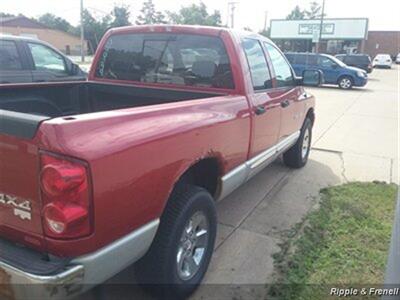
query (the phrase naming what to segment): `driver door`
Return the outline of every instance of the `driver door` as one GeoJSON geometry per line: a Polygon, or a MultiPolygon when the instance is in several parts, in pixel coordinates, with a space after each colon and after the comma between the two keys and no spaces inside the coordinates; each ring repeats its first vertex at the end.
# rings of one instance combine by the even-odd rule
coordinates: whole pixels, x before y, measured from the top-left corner
{"type": "Polygon", "coordinates": [[[331,83],[335,84],[337,80],[339,72],[340,72],[339,67],[336,63],[329,58],[324,56],[318,56],[318,64],[320,68],[324,75],[325,82],[327,83],[331,83]]]}
{"type": "Polygon", "coordinates": [[[33,66],[32,77],[33,75],[33,82],[63,81],[69,78],[70,76],[68,72],[64,58],[58,53],[52,49],[44,45],[38,43],[30,42],[26,44],[28,45],[28,50],[31,54],[33,66]]]}

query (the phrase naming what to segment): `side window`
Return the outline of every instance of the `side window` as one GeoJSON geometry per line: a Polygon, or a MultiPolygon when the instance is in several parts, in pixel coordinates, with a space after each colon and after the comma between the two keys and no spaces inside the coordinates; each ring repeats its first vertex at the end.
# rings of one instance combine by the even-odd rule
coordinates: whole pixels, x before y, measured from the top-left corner
{"type": "Polygon", "coordinates": [[[270,56],[272,65],[274,69],[277,83],[277,87],[293,86],[294,85],[294,81],[292,71],[290,66],[287,62],[282,54],[273,46],[268,43],[264,43],[265,46],[270,56]]]}
{"type": "Polygon", "coordinates": [[[296,64],[305,65],[306,63],[306,55],[302,54],[300,54],[296,56],[295,64],[296,62],[296,64]]]}
{"type": "Polygon", "coordinates": [[[311,55],[313,54],[307,56],[307,64],[310,65],[317,66],[318,64],[318,57],[315,55],[311,55]]]}
{"type": "Polygon", "coordinates": [[[12,41],[8,41],[2,40],[4,41],[0,41],[0,70],[7,71],[17,70],[21,70],[22,66],[20,58],[17,49],[16,44],[12,41]]]}
{"type": "Polygon", "coordinates": [[[326,68],[330,68],[334,66],[335,64],[332,60],[326,57],[320,56],[319,59],[319,65],[322,67],[326,68]]]}
{"type": "Polygon", "coordinates": [[[250,70],[254,90],[261,90],[269,88],[272,88],[272,84],[271,77],[265,56],[260,43],[258,40],[250,39],[243,39],[242,46],[246,55],[248,63],[250,70]]]}
{"type": "Polygon", "coordinates": [[[33,59],[36,70],[46,70],[55,72],[66,73],[66,69],[65,64],[63,57],[53,50],[43,45],[34,43],[28,43],[29,48],[32,54],[33,59]]]}

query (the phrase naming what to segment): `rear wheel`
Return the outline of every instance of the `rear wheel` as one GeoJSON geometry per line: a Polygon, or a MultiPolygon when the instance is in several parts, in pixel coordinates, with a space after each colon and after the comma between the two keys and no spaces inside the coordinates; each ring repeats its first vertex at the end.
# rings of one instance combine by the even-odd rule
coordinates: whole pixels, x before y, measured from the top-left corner
{"type": "Polygon", "coordinates": [[[306,118],[303,125],[299,138],[295,145],[294,145],[287,151],[283,155],[283,160],[285,164],[289,167],[294,168],[301,168],[307,163],[310,151],[311,146],[312,130],[312,122],[310,118],[306,118]]]}
{"type": "Polygon", "coordinates": [[[175,189],[168,202],[160,222],[160,226],[150,250],[145,256],[135,267],[137,280],[149,291],[158,295],[169,296],[166,298],[184,298],[191,294],[201,282],[207,270],[213,251],[215,241],[217,224],[215,207],[213,198],[205,189],[191,185],[181,185],[175,189]]]}
{"type": "Polygon", "coordinates": [[[338,86],[342,89],[351,89],[353,86],[353,79],[351,77],[347,76],[344,76],[340,78],[338,82],[338,86]]]}

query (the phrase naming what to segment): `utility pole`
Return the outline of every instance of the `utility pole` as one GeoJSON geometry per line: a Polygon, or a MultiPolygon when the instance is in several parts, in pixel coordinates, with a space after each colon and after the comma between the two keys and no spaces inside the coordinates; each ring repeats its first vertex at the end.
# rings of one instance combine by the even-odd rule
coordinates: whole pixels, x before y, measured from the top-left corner
{"type": "Polygon", "coordinates": [[[231,22],[230,27],[233,28],[234,28],[234,15],[236,7],[236,3],[237,5],[238,3],[239,2],[231,1],[229,2],[228,3],[228,11],[230,11],[230,18],[231,22]]]}
{"type": "Polygon", "coordinates": [[[320,22],[320,26],[318,42],[316,46],[316,53],[319,53],[319,50],[322,38],[323,24],[324,18],[325,4],[325,0],[323,0],[322,5],[322,9],[320,22]]]}
{"type": "Polygon", "coordinates": [[[81,47],[81,62],[83,62],[85,61],[84,44],[84,32],[83,15],[83,0],[80,0],[80,23],[81,27],[80,29],[81,47]]]}
{"type": "Polygon", "coordinates": [[[268,11],[265,11],[264,26],[263,30],[264,30],[265,33],[267,29],[268,12],[268,11]]]}

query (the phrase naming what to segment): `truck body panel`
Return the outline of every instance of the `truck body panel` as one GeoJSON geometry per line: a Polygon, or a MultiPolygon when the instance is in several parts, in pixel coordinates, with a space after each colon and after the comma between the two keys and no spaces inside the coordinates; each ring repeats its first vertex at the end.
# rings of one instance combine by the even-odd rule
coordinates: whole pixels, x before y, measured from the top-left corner
{"type": "MultiPolygon", "coordinates": [[[[87,82],[3,85],[0,90],[0,238],[28,247],[52,258],[67,259],[73,266],[58,277],[89,283],[99,283],[141,257],[150,246],[167,202],[175,186],[192,167],[203,161],[210,161],[216,166],[214,198],[219,199],[227,195],[297,142],[306,115],[314,121],[314,98],[298,85],[293,71],[287,61],[276,63],[276,59],[284,59],[282,53],[266,38],[247,32],[240,33],[226,29],[190,26],[157,26],[123,27],[109,30],[101,41],[87,82]],[[85,233],[76,238],[58,238],[48,232],[50,226],[57,230],[61,225],[48,216],[49,207],[55,215],[61,197],[70,197],[72,212],[80,218],[90,217],[85,233]],[[256,40],[260,47],[252,65],[243,45],[244,39],[256,40]],[[260,62],[268,68],[269,78],[260,90],[254,86],[260,62]],[[140,55],[123,47],[137,37],[144,43],[140,55]],[[97,265],[109,264],[114,255],[120,257],[110,269],[112,273],[98,276],[97,265]],[[282,87],[282,70],[276,70],[283,64],[292,81],[282,87]],[[67,182],[51,181],[58,176],[59,172],[67,172],[67,182]],[[183,44],[193,42],[195,49],[179,48],[179,43],[183,44]],[[190,63],[186,66],[183,59],[175,57],[179,51],[190,63]],[[66,193],[60,196],[51,187],[63,189],[66,193]],[[271,45],[276,53],[271,55],[265,45],[271,45]],[[144,56],[146,43],[150,43],[149,54],[144,56]],[[146,71],[149,65],[156,71],[150,74],[146,71]],[[74,190],[77,181],[83,189],[74,190]],[[219,57],[216,64],[208,57],[219,57]],[[145,62],[145,67],[134,64],[145,62]],[[152,61],[152,55],[161,57],[152,61]],[[55,172],[53,177],[46,175],[55,172]]],[[[20,278],[25,275],[2,262],[0,253],[0,267],[20,278]]],[[[55,282],[52,278],[41,278],[41,282],[55,282]]],[[[36,280],[35,276],[28,275],[26,281],[36,280]]]]}

